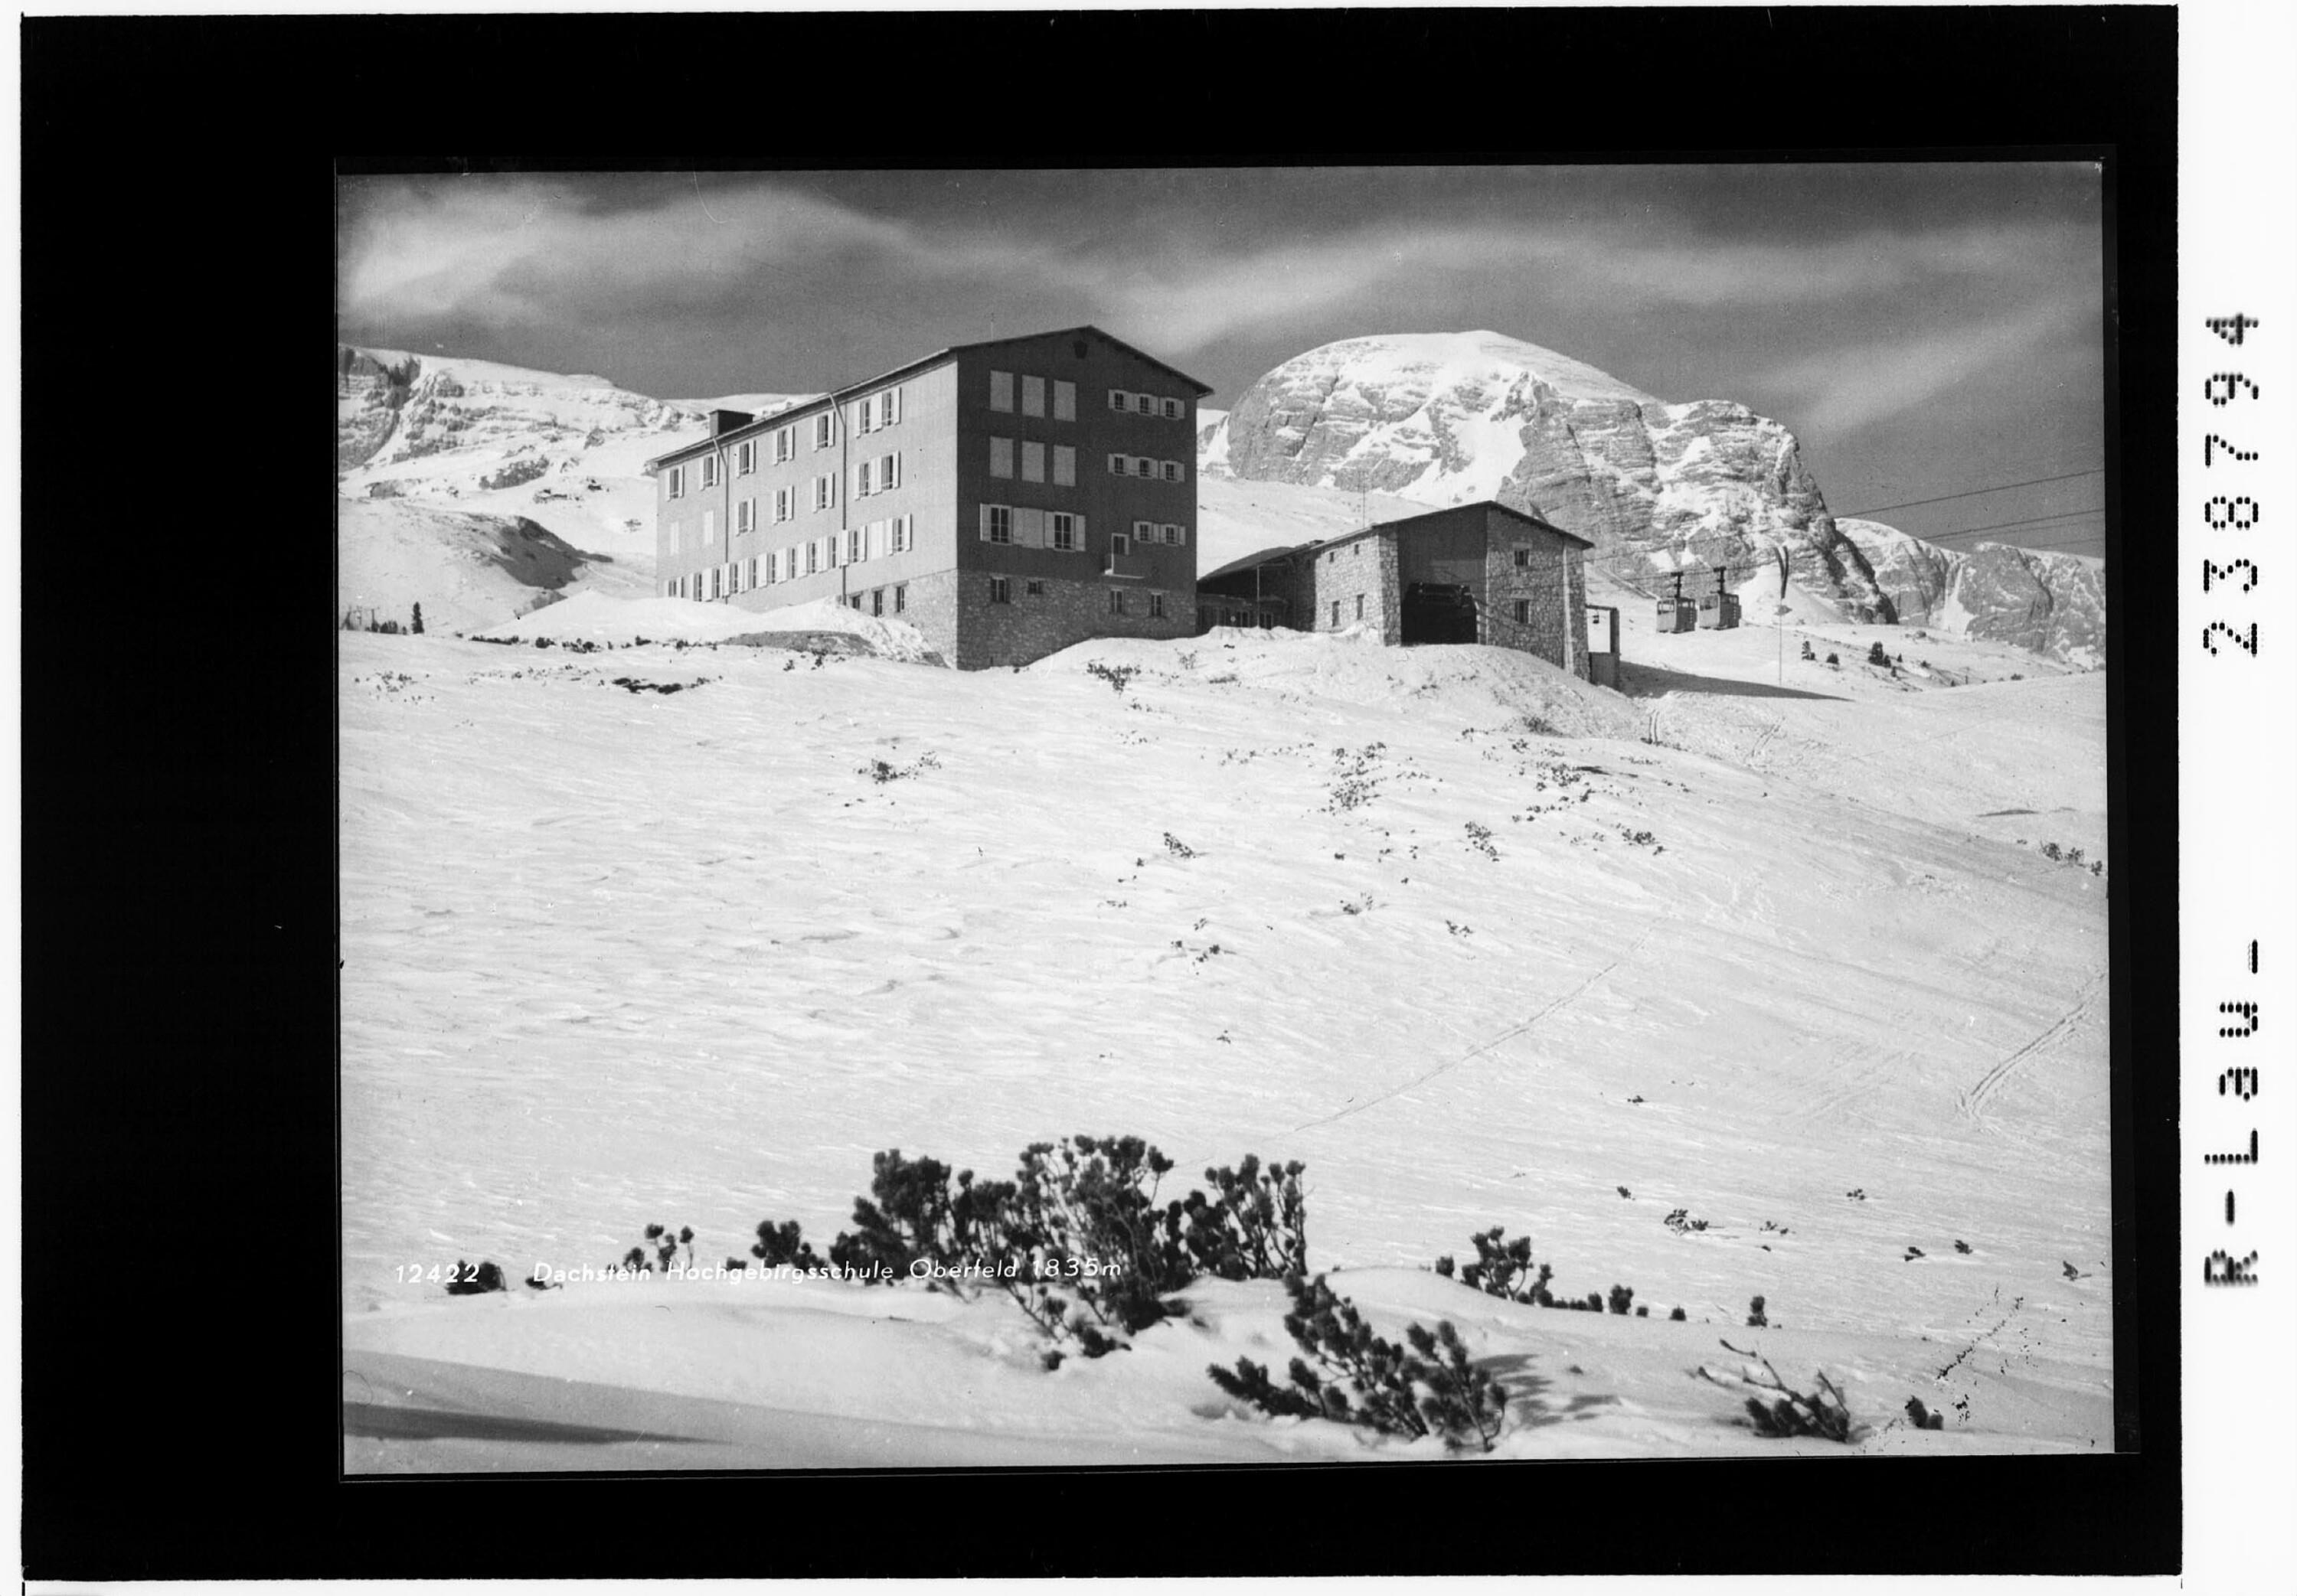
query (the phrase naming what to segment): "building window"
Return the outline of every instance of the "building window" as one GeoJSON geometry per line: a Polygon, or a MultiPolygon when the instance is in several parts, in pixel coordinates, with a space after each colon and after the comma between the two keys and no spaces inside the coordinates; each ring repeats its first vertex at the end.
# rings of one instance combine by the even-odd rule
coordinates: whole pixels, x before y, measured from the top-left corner
{"type": "Polygon", "coordinates": [[[1121,616],[1126,614],[1125,594],[1123,588],[1112,588],[1108,590],[1109,608],[1108,612],[1111,615],[1121,616]]]}
{"type": "Polygon", "coordinates": [[[1075,470],[1076,451],[1073,447],[1055,445],[1052,449],[1052,472],[1054,486],[1074,487],[1076,481],[1075,470]]]}
{"type": "Polygon", "coordinates": [[[865,498],[876,491],[875,481],[875,461],[865,460],[856,465],[855,497],[865,498]]]}
{"type": "Polygon", "coordinates": [[[1354,599],[1354,618],[1360,620],[1363,618],[1365,596],[1362,594],[1357,594],[1354,599]]]}
{"type": "Polygon", "coordinates": [[[706,488],[717,485],[720,479],[719,458],[714,453],[704,457],[701,463],[702,472],[702,485],[706,488]]]}
{"type": "Polygon", "coordinates": [[[989,601],[993,604],[1004,605],[1011,603],[1009,579],[992,576],[989,580],[989,601]]]}
{"type": "Polygon", "coordinates": [[[901,416],[901,388],[895,387],[882,391],[877,398],[879,414],[878,424],[882,427],[897,424],[901,416]]]}
{"type": "Polygon", "coordinates": [[[747,562],[747,575],[746,587],[751,589],[756,588],[760,584],[760,559],[753,555],[747,562]]]}
{"type": "Polygon", "coordinates": [[[1041,483],[1045,481],[1045,462],[1046,446],[1040,442],[1024,440],[1021,446],[1021,475],[1024,481],[1041,483]]]}
{"type": "Polygon", "coordinates": [[[1132,461],[1133,475],[1144,478],[1152,478],[1156,471],[1156,462],[1146,457],[1138,457],[1132,461]]]}
{"type": "Polygon", "coordinates": [[[1057,380],[1053,383],[1053,420],[1073,423],[1075,419],[1076,387],[1074,383],[1057,380]]]}
{"type": "Polygon", "coordinates": [[[793,517],[795,497],[794,489],[788,488],[776,489],[773,501],[774,506],[773,518],[778,522],[786,522],[793,517]]]}
{"type": "Polygon", "coordinates": [[[893,548],[895,553],[907,552],[914,547],[913,531],[913,517],[906,515],[894,518],[892,526],[893,548]]]}
{"type": "Polygon", "coordinates": [[[990,374],[990,408],[994,412],[1009,413],[1014,409],[1013,383],[1013,373],[992,370],[990,374]]]}
{"type": "Polygon", "coordinates": [[[1114,533],[1111,537],[1111,554],[1112,561],[1126,556],[1130,550],[1130,545],[1126,533],[1114,533]]]}
{"type": "Polygon", "coordinates": [[[743,441],[737,448],[737,468],[739,474],[753,474],[756,468],[756,443],[754,440],[743,441]]]}
{"type": "Polygon", "coordinates": [[[794,425],[779,428],[775,434],[775,459],[777,463],[785,463],[794,457],[795,450],[795,429],[794,425]]]}
{"type": "Polygon", "coordinates": [[[671,579],[664,582],[664,596],[668,598],[673,598],[678,596],[679,583],[676,579],[671,579]]]}
{"type": "Polygon", "coordinates": [[[901,482],[900,457],[899,453],[889,453],[880,458],[878,474],[879,491],[889,491],[900,486],[901,482]]]}
{"type": "Polygon", "coordinates": [[[875,617],[882,617],[885,612],[884,604],[885,596],[884,588],[878,588],[872,591],[870,597],[871,603],[871,614],[875,617]]]}
{"type": "Polygon", "coordinates": [[[1516,599],[1513,606],[1515,621],[1519,623],[1529,623],[1529,601],[1526,599],[1516,599]]]}
{"type": "Polygon", "coordinates": [[[1151,592],[1148,596],[1148,613],[1150,619],[1163,619],[1165,613],[1165,595],[1160,592],[1151,592]]]}
{"type": "Polygon", "coordinates": [[[813,445],[816,449],[824,449],[832,446],[835,440],[835,412],[826,411],[814,417],[813,431],[813,445]]]}
{"type": "Polygon", "coordinates": [[[983,505],[982,509],[982,539],[997,544],[1010,544],[1013,540],[1013,509],[1008,506],[983,505]]]}
{"type": "Polygon", "coordinates": [[[743,499],[737,504],[737,534],[747,534],[755,529],[755,501],[752,499],[743,499]]]}
{"type": "Polygon", "coordinates": [[[709,596],[713,599],[722,596],[722,567],[713,566],[709,569],[709,596]]]}
{"type": "Polygon", "coordinates": [[[1133,396],[1136,412],[1153,415],[1158,413],[1159,402],[1155,396],[1143,393],[1133,396]]]}
{"type": "Polygon", "coordinates": [[[1162,468],[1163,480],[1169,481],[1181,481],[1185,480],[1185,468],[1181,463],[1169,460],[1163,462],[1162,468]]]}
{"type": "Polygon", "coordinates": [[[859,563],[864,558],[863,549],[864,530],[859,527],[849,529],[846,533],[845,563],[850,564],[859,563]]]}
{"type": "Polygon", "coordinates": [[[848,606],[858,613],[863,608],[863,596],[858,593],[851,596],[846,602],[848,606]]]}
{"type": "Polygon", "coordinates": [[[676,499],[684,497],[684,466],[674,466],[669,469],[667,491],[668,498],[676,499]]]}
{"type": "Polygon", "coordinates": [[[992,436],[989,440],[989,473],[992,478],[1010,479],[1014,474],[1014,440],[992,436]]]}
{"type": "Polygon", "coordinates": [[[1340,623],[1340,602],[1335,598],[1331,603],[1331,625],[1337,629],[1340,623]]]}
{"type": "Polygon", "coordinates": [[[1163,414],[1166,419],[1183,419],[1185,415],[1184,402],[1178,399],[1167,399],[1163,401],[1163,414]]]}
{"type": "Polygon", "coordinates": [[[1044,593],[1044,582],[1041,580],[1029,580],[1025,585],[1025,593],[1031,596],[1042,596],[1044,593]]]}
{"type": "Polygon", "coordinates": [[[1131,396],[1124,391],[1113,389],[1108,391],[1108,407],[1113,411],[1125,411],[1130,408],[1131,396]]]}
{"type": "Polygon", "coordinates": [[[1128,474],[1130,467],[1129,457],[1122,454],[1110,454],[1107,457],[1108,469],[1111,474],[1121,476],[1128,474]]]}
{"type": "Polygon", "coordinates": [[[818,510],[832,507],[836,502],[836,478],[834,473],[827,473],[815,477],[813,507],[818,510]]]}
{"type": "Polygon", "coordinates": [[[1045,414],[1045,380],[1040,376],[1024,374],[1021,381],[1022,415],[1042,418],[1045,414]]]}
{"type": "Polygon", "coordinates": [[[894,588],[894,611],[897,615],[906,611],[906,584],[897,584],[894,588]]]}
{"type": "Polygon", "coordinates": [[[1057,551],[1075,552],[1081,547],[1081,542],[1077,527],[1077,517],[1071,513],[1053,512],[1050,515],[1050,547],[1057,551]]]}
{"type": "Polygon", "coordinates": [[[819,544],[818,540],[810,539],[804,544],[805,556],[805,573],[809,575],[815,573],[819,568],[819,544]]]}
{"type": "Polygon", "coordinates": [[[1513,564],[1519,568],[1527,567],[1529,549],[1526,547],[1516,547],[1513,552],[1513,564]]]}

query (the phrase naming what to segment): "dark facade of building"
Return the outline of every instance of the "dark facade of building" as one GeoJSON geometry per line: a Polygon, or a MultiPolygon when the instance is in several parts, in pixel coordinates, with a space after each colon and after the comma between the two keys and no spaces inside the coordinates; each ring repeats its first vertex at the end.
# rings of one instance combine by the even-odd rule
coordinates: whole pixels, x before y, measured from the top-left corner
{"type": "Polygon", "coordinates": [[[762,417],[716,412],[711,437],[648,463],[657,483],[657,580],[663,595],[764,611],[828,597],[865,613],[913,623],[946,662],[964,669],[1024,663],[1092,637],[1187,637],[1196,627],[1196,405],[1212,389],[1091,326],[945,349],[871,380],[762,417]]]}
{"type": "Polygon", "coordinates": [[[1591,541],[1492,500],[1384,523],[1326,541],[1263,552],[1202,576],[1198,582],[1198,626],[1254,625],[1330,632],[1362,626],[1389,645],[1469,642],[1521,649],[1584,678],[1589,675],[1584,555],[1591,541]]]}

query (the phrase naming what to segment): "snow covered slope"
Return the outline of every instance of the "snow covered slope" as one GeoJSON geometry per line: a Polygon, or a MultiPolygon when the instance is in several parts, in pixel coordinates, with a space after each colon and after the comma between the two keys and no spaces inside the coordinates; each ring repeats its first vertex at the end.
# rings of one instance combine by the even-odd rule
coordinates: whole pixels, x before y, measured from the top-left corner
{"type": "Polygon", "coordinates": [[[466,580],[471,549],[498,538],[502,523],[531,523],[581,555],[552,589],[634,596],[653,588],[655,487],[642,473],[646,460],[705,434],[712,407],[758,411],[779,407],[794,396],[760,392],[710,400],[665,402],[622,391],[598,376],[558,374],[465,358],[337,347],[339,546],[344,572],[342,603],[383,602],[404,625],[408,605],[422,601],[430,625],[449,612],[473,614],[471,624],[492,624],[522,612],[535,595],[505,590],[506,607],[490,609],[500,584],[466,580]],[[408,514],[350,514],[350,506],[409,506],[408,514]]]}
{"type": "Polygon", "coordinates": [[[1436,506],[1489,498],[1537,511],[1558,525],[1594,540],[1601,560],[1643,570],[1654,552],[1705,564],[1766,563],[1773,547],[1787,547],[1799,579],[1860,619],[1875,618],[1884,604],[1857,549],[1838,532],[1787,429],[1738,405],[1717,400],[1667,404],[1570,357],[1492,332],[1363,337],[1324,345],[1277,366],[1239,398],[1209,440],[1237,479],[1377,489],[1436,506]]]}
{"type": "Polygon", "coordinates": [[[1080,1131],[1143,1134],[1194,1173],[1250,1151],[1307,1164],[1310,1257],[1385,1327],[1447,1315],[1521,1394],[1504,1452],[1615,1455],[1781,1449],[1732,1426],[1741,1399],[1690,1374],[1750,1337],[1794,1379],[1826,1367],[1873,1430],[1864,1449],[2077,1450],[2111,1444],[2105,876],[2039,852],[2102,806],[2104,677],[2072,674],[1943,690],[1822,666],[1764,692],[1774,635],[1754,629],[1632,644],[1640,698],[1622,698],[1503,649],[1384,649],[1354,636],[1238,634],[1081,646],[1022,670],[967,674],[767,648],[513,649],[439,637],[342,638],[342,1158],[354,1468],[669,1466],[707,1457],[828,1463],[1395,1455],[1331,1425],[1238,1416],[1202,1373],[1207,1362],[1289,1357],[1273,1286],[1208,1287],[1128,1355],[1041,1370],[1027,1326],[999,1298],[954,1312],[909,1289],[730,1280],[452,1300],[399,1267],[492,1258],[510,1273],[617,1259],[649,1222],[692,1225],[704,1261],[743,1255],[761,1219],[797,1219],[818,1246],[847,1223],[874,1151],[894,1147],[1001,1175],[1026,1143],[1080,1131]],[[1570,1294],[1631,1286],[1651,1320],[1509,1308],[1424,1271],[1492,1224],[1529,1235],[1570,1294]],[[1951,1415],[1941,1435],[1889,1426],[1913,1395],[1951,1415]],[[618,1439],[536,1440],[578,1420],[618,1439]],[[1743,1329],[1756,1293],[1778,1329],[1743,1329]]]}
{"type": "Polygon", "coordinates": [[[2105,662],[2104,565],[2102,559],[1989,542],[1977,543],[1966,549],[1948,549],[1881,523],[1846,517],[1836,524],[1861,549],[1903,625],[1935,627],[1959,635],[2003,640],[2081,669],[2102,669],[2105,662]]]}

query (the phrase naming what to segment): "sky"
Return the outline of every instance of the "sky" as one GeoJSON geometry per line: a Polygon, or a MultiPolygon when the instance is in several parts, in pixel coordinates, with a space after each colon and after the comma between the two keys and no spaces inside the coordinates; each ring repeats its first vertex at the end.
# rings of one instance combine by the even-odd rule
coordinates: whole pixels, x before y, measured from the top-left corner
{"type": "Polygon", "coordinates": [[[2102,554],[2104,446],[2101,177],[2092,163],[1215,169],[1124,170],[553,173],[344,177],[338,196],[338,337],[346,343],[589,374],[658,399],[827,391],[950,344],[1091,322],[1211,384],[1223,408],[1284,359],[1335,340],[1387,333],[1492,330],[1571,356],[1664,399],[1733,399],[1791,428],[1833,514],[1873,517],[1955,547],[1984,539],[2102,554]]]}

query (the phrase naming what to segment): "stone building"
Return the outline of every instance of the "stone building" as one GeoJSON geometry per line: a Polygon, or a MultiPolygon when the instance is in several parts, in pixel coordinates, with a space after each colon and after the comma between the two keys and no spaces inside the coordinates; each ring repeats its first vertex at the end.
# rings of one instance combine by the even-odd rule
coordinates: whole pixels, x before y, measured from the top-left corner
{"type": "Polygon", "coordinates": [[[828,597],[864,613],[914,624],[945,661],[964,670],[1024,663],[1091,637],[1185,638],[1196,629],[1196,406],[1211,388],[1091,325],[944,349],[869,379],[764,415],[713,412],[711,436],[647,463],[657,487],[657,573],[663,596],[764,611],[828,597]]]}
{"type": "Polygon", "coordinates": [[[1390,646],[1465,641],[1521,649],[1584,678],[1589,675],[1584,554],[1593,543],[1496,501],[1485,501],[1375,525],[1333,539],[1260,552],[1203,575],[1197,583],[1199,629],[1217,625],[1258,625],[1332,632],[1360,625],[1390,646]]]}

